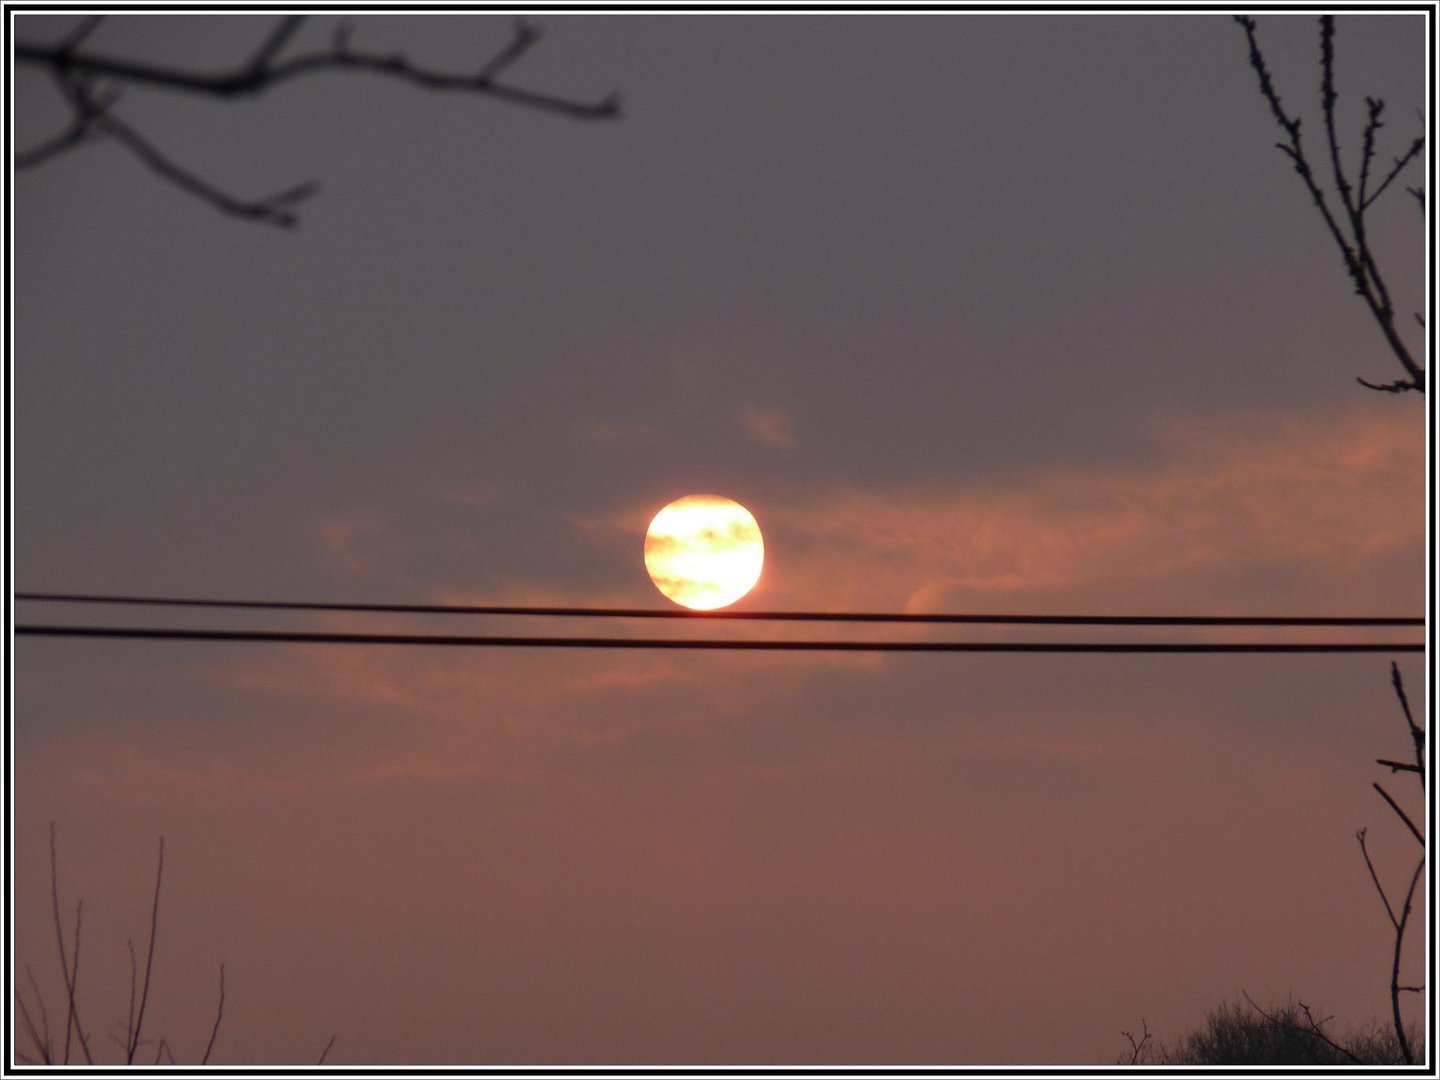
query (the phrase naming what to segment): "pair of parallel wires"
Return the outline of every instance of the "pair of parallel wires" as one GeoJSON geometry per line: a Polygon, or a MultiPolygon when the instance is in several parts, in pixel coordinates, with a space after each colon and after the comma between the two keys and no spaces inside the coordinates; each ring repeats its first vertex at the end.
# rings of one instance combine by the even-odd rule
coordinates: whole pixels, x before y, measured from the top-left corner
{"type": "MultiPolygon", "coordinates": [[[[1160,654],[1388,653],[1424,651],[1424,642],[1388,642],[1371,640],[1248,642],[1180,641],[839,640],[764,638],[649,638],[613,636],[450,634],[96,625],[92,624],[17,623],[13,631],[19,636],[67,638],[389,646],[887,653],[1105,653],[1160,654]]],[[[400,614],[513,618],[802,622],[806,623],[980,626],[1243,628],[1259,629],[1424,627],[1425,619],[1416,617],[1100,615],[844,613],[804,611],[691,610],[604,607],[372,603],[255,600],[35,592],[19,592],[13,599],[27,603],[332,613],[400,614]]]]}

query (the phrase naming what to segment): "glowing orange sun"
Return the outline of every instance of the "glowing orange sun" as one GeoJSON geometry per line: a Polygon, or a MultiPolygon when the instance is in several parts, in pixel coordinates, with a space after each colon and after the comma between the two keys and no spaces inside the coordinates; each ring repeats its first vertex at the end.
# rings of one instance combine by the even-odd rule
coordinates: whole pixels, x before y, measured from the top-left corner
{"type": "Polygon", "coordinates": [[[699,610],[712,610],[734,603],[752,589],[760,577],[764,556],[763,540],[756,520],[746,508],[734,501],[717,495],[689,495],[668,504],[657,513],[648,527],[644,548],[644,560],[649,575],[660,592],[682,606],[699,610]]]}

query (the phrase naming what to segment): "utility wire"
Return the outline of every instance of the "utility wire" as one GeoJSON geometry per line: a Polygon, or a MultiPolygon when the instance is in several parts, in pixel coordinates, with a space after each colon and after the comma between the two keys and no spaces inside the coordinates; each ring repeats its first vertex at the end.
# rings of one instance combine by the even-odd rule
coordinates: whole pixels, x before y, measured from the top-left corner
{"type": "Polygon", "coordinates": [[[788,640],[658,639],[544,636],[540,637],[184,629],[29,624],[15,626],[17,636],[195,641],[412,646],[714,650],[735,651],[1104,653],[1309,653],[1416,652],[1424,650],[1424,643],[1333,642],[1329,643],[1041,642],[891,642],[788,640]]]}
{"type": "Polygon", "coordinates": [[[1045,625],[1076,626],[1353,627],[1423,626],[1424,618],[1358,617],[1048,615],[857,613],[725,610],[715,611],[595,607],[357,603],[128,596],[87,594],[16,592],[15,600],[58,603],[278,610],[498,616],[693,619],[920,624],[1045,625]]]}

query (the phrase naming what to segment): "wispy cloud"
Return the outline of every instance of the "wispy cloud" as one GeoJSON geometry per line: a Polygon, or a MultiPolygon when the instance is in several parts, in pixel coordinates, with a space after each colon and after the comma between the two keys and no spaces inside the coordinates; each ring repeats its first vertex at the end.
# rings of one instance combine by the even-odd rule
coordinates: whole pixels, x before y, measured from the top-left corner
{"type": "Polygon", "coordinates": [[[793,418],[783,410],[747,404],[739,407],[738,414],[743,428],[758,441],[774,448],[785,450],[793,448],[796,443],[796,432],[793,418]]]}
{"type": "Polygon", "coordinates": [[[1402,602],[1418,588],[1423,527],[1423,431],[1415,417],[1397,413],[1315,418],[1272,416],[1174,422],[1157,431],[1151,460],[1139,465],[1048,468],[998,484],[905,491],[831,491],[788,505],[768,507],[761,527],[779,534],[771,545],[773,596],[787,605],[938,610],[988,602],[1053,610],[1077,601],[1119,611],[1134,607],[1237,611],[1276,602],[1297,610],[1339,606],[1420,605],[1402,602]]]}

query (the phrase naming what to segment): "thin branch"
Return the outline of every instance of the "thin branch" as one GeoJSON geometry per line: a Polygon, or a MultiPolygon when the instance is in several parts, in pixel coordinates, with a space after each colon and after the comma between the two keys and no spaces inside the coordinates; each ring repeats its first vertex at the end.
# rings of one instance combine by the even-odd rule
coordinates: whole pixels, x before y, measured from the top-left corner
{"type": "Polygon", "coordinates": [[[1308,1006],[1301,1002],[1297,1003],[1306,1015],[1309,1026],[1300,1025],[1283,1019],[1279,1016],[1270,1014],[1258,1006],[1246,991],[1242,990],[1242,994],[1253,1009],[1272,1025],[1294,1031],[1311,1034],[1355,1064],[1365,1064],[1350,1049],[1334,1041],[1323,1031],[1321,1026],[1325,1021],[1315,1022],[1308,1006]]]}
{"type": "Polygon", "coordinates": [[[1378,782],[1371,784],[1380,794],[1406,825],[1423,848],[1425,842],[1422,834],[1415,824],[1378,782]]]}
{"type": "Polygon", "coordinates": [[[1392,773],[1402,771],[1420,773],[1422,770],[1414,764],[1393,761],[1388,759],[1375,759],[1376,763],[1389,768],[1392,773]]]}
{"type": "Polygon", "coordinates": [[[248,201],[232,196],[179,166],[156,148],[135,130],[112,114],[105,114],[95,121],[96,126],[122,143],[156,174],[229,215],[271,223],[290,229],[298,223],[298,217],[288,208],[314,195],[319,189],[318,183],[310,181],[258,200],[248,201]]]}
{"type": "Polygon", "coordinates": [[[306,19],[306,15],[290,15],[281,18],[270,34],[253,55],[249,65],[252,71],[263,73],[274,58],[303,23],[306,19]]]}
{"type": "Polygon", "coordinates": [[[147,959],[139,1004],[136,1015],[135,1026],[127,1054],[127,1064],[133,1064],[135,1052],[139,1045],[152,974],[154,952],[158,926],[158,912],[164,861],[164,837],[160,836],[159,843],[156,876],[147,959]]]}
{"type": "Polygon", "coordinates": [[[29,149],[17,153],[14,162],[16,171],[35,167],[97,135],[89,121],[77,114],[65,130],[29,149]]]}
{"type": "Polygon", "coordinates": [[[541,28],[537,25],[520,18],[514,22],[512,40],[491,58],[479,71],[478,78],[492,80],[514,63],[538,41],[542,33],[541,28]]]}
{"type": "Polygon", "coordinates": [[[1355,381],[1364,387],[1371,390],[1389,393],[1399,393],[1411,391],[1423,391],[1423,387],[1412,380],[1398,380],[1390,383],[1380,384],[1373,383],[1363,378],[1357,376],[1355,381]]]}
{"type": "MultiPolygon", "coordinates": [[[[1236,14],[1235,20],[1244,30],[1249,48],[1249,61],[1259,80],[1260,91],[1277,123],[1285,133],[1288,141],[1276,145],[1289,159],[1310,194],[1342,256],[1347,275],[1351,278],[1358,296],[1362,297],[1391,349],[1409,377],[1386,385],[1357,380],[1369,389],[1395,393],[1411,390],[1424,392],[1425,374],[1396,330],[1391,299],[1365,235],[1364,211],[1419,152],[1419,145],[1413,145],[1373,194],[1354,197],[1340,158],[1339,141],[1335,126],[1334,39],[1334,16],[1321,15],[1321,96],[1332,172],[1349,233],[1340,224],[1303,150],[1300,118],[1286,113],[1260,50],[1253,18],[1236,14]]],[[[1362,186],[1368,184],[1374,136],[1379,127],[1380,103],[1374,101],[1364,133],[1364,152],[1362,160],[1362,186]]]]}
{"type": "Polygon", "coordinates": [[[332,1034],[331,1038],[325,1047],[316,1064],[318,1065],[324,1064],[330,1050],[333,1046],[336,1040],[336,1035],[332,1034]]]}
{"type": "Polygon", "coordinates": [[[26,974],[41,1016],[41,1026],[38,1032],[25,1002],[23,991],[17,994],[17,1000],[28,1034],[35,1049],[41,1056],[41,1063],[53,1064],[53,1049],[48,1018],[48,1012],[43,997],[31,968],[27,963],[26,974]]]}
{"type": "MultiPolygon", "coordinates": [[[[1403,156],[1394,159],[1391,171],[1371,195],[1362,204],[1361,209],[1367,209],[1391,184],[1405,167],[1418,156],[1424,146],[1424,139],[1416,137],[1403,156]]],[[[1423,190],[1416,188],[1407,188],[1408,191],[1423,203],[1423,190]]]]}
{"type": "MultiPolygon", "coordinates": [[[[73,944],[71,962],[71,974],[69,990],[70,1010],[73,1014],[75,1001],[78,989],[78,977],[80,962],[83,900],[77,900],[73,938],[73,944]]],[[[77,1014],[76,1025],[77,1038],[85,1049],[88,1058],[89,1054],[85,1036],[80,1027],[77,1014]]]]}
{"type": "Polygon", "coordinates": [[[219,999],[215,1021],[201,1063],[203,1065],[208,1064],[221,1024],[225,1000],[225,966],[223,961],[220,966],[219,999]]]}
{"type": "Polygon", "coordinates": [[[129,82],[220,97],[254,96],[284,82],[310,74],[331,71],[367,71],[435,90],[454,90],[490,95],[516,104],[585,119],[613,118],[619,114],[619,96],[613,93],[598,101],[588,102],[515,87],[495,81],[492,75],[512,63],[535,37],[528,25],[477,74],[451,74],[413,64],[402,55],[351,51],[348,34],[337,34],[329,51],[308,53],[281,63],[273,63],[270,56],[261,56],[259,65],[252,62],[226,72],[191,71],[116,57],[21,42],[15,45],[14,58],[17,62],[45,66],[57,71],[80,72],[129,82]]]}
{"type": "Polygon", "coordinates": [[[17,61],[48,67],[73,109],[72,122],[62,131],[17,156],[16,168],[33,168],[101,134],[112,136],[157,175],[229,215],[291,228],[299,221],[292,208],[319,190],[314,182],[297,185],[263,199],[249,200],[233,196],[182,166],[110,110],[115,98],[100,100],[90,92],[94,80],[101,78],[226,98],[260,94],[272,86],[308,74],[326,71],[366,71],[431,89],[480,93],[522,106],[556,112],[580,119],[610,118],[619,114],[619,99],[614,93],[596,102],[587,102],[520,88],[498,81],[498,76],[519,59],[540,37],[539,28],[522,20],[516,22],[511,40],[473,74],[449,74],[411,63],[403,55],[352,51],[348,24],[337,24],[329,51],[315,51],[280,63],[277,58],[304,22],[305,15],[282,16],[245,64],[219,72],[189,71],[79,50],[99,19],[85,21],[56,47],[20,42],[14,54],[17,61]]]}
{"type": "Polygon", "coordinates": [[[1356,202],[1362,212],[1367,204],[1366,193],[1370,172],[1370,168],[1374,158],[1374,149],[1375,135],[1384,124],[1380,118],[1384,108],[1384,100],[1366,96],[1367,118],[1362,137],[1362,162],[1356,198],[1356,202]]]}
{"type": "Polygon", "coordinates": [[[1121,1033],[1131,1045],[1132,1050],[1129,1062],[1126,1064],[1132,1065],[1141,1064],[1140,1060],[1144,1051],[1152,1036],[1147,1023],[1142,1016],[1142,1036],[1138,1041],[1128,1031],[1122,1030],[1121,1033]]]}
{"type": "Polygon", "coordinates": [[[1400,1006],[1400,998],[1401,988],[1399,980],[1403,943],[1408,922],[1412,909],[1414,895],[1424,864],[1424,855],[1418,860],[1407,891],[1402,913],[1396,929],[1392,966],[1391,988],[1392,1014],[1396,1035],[1400,1044],[1405,1064],[1414,1064],[1413,1053],[1404,1029],[1400,1006]]]}
{"type": "Polygon", "coordinates": [[[1424,754],[1425,734],[1415,721],[1404,687],[1403,681],[1397,663],[1392,660],[1392,685],[1402,707],[1412,739],[1415,755],[1414,769],[1420,776],[1422,787],[1424,782],[1424,754]]]}
{"type": "Polygon", "coordinates": [[[60,917],[58,881],[58,860],[55,822],[50,824],[50,854],[52,911],[67,998],[67,1010],[66,1031],[62,1064],[69,1064],[72,1037],[77,1037],[89,1065],[94,1064],[85,1034],[78,1015],[75,990],[77,974],[67,956],[60,917]]]}
{"type": "Polygon", "coordinates": [[[1376,889],[1379,894],[1394,929],[1399,930],[1400,924],[1389,899],[1375,869],[1366,845],[1367,829],[1361,828],[1356,834],[1366,865],[1376,889]]]}
{"type": "Polygon", "coordinates": [[[80,20],[57,46],[57,51],[63,55],[69,55],[83,43],[98,27],[105,18],[105,14],[91,14],[80,20]]]}
{"type": "Polygon", "coordinates": [[[132,937],[126,939],[130,968],[130,988],[125,1039],[122,1047],[127,1053],[134,1036],[135,1006],[138,984],[138,975],[136,954],[132,937]]]}
{"type": "Polygon", "coordinates": [[[1335,104],[1338,96],[1334,86],[1334,43],[1335,23],[1333,15],[1321,15],[1320,20],[1321,34],[1322,106],[1334,180],[1343,206],[1354,224],[1357,210],[1351,196],[1351,188],[1341,163],[1339,146],[1335,126],[1335,104]]]}

